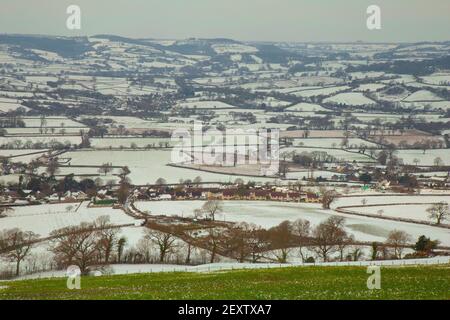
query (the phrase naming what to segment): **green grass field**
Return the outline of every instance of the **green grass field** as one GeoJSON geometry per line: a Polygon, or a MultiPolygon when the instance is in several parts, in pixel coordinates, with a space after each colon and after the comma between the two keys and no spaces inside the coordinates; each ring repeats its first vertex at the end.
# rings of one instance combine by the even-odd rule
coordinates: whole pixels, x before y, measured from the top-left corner
{"type": "Polygon", "coordinates": [[[367,290],[366,283],[368,275],[365,267],[297,267],[257,270],[244,270],[208,273],[157,273],[92,277],[82,277],[80,290],[67,290],[65,278],[61,278],[5,282],[0,282],[0,299],[450,299],[450,265],[440,266],[408,267],[382,267],[381,272],[381,290],[367,290]]]}

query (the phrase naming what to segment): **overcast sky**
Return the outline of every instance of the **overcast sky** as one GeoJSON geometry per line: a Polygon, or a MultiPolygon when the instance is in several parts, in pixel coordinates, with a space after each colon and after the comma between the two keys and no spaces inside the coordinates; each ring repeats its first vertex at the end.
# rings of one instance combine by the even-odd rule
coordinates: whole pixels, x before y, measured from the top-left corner
{"type": "Polygon", "coordinates": [[[79,35],[112,34],[138,38],[162,38],[167,39],[195,37],[203,38],[224,37],[238,40],[277,41],[333,41],[402,42],[435,41],[450,40],[450,0],[0,0],[0,33],[50,34],[55,35],[79,35]],[[67,30],[65,22],[67,18],[66,9],[69,4],[78,4],[82,12],[82,29],[78,31],[67,30]],[[382,30],[369,31],[366,26],[366,8],[372,4],[380,5],[382,30]]]}

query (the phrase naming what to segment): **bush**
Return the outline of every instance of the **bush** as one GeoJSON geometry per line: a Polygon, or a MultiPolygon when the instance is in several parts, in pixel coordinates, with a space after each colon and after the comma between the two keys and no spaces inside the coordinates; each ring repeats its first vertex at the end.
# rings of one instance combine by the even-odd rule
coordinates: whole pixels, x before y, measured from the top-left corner
{"type": "Polygon", "coordinates": [[[308,257],[305,261],[305,263],[315,263],[315,259],[312,257],[308,257]]]}

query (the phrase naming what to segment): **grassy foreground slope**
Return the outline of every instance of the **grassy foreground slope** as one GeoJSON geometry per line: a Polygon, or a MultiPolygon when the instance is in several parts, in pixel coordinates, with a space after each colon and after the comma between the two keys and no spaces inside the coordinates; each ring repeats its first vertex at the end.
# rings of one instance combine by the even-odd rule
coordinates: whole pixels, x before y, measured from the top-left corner
{"type": "Polygon", "coordinates": [[[44,279],[9,282],[0,282],[0,299],[450,299],[450,266],[398,267],[382,267],[381,272],[381,290],[368,290],[366,284],[368,275],[365,267],[297,267],[257,270],[244,270],[208,273],[157,273],[92,277],[82,277],[80,290],[67,290],[65,278],[44,279]]]}

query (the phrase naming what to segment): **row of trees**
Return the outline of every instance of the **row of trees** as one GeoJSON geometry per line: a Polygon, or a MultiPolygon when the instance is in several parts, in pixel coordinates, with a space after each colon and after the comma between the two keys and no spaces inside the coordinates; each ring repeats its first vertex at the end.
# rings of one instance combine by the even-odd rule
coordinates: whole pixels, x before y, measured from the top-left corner
{"type": "MultiPolygon", "coordinates": [[[[67,227],[53,231],[50,235],[50,250],[54,255],[54,259],[57,266],[62,268],[73,264],[79,266],[82,272],[86,273],[89,266],[96,264],[108,264],[112,257],[114,248],[117,248],[118,259],[120,262],[120,254],[126,241],[118,237],[120,230],[109,223],[109,217],[105,216],[101,216],[94,223],[83,223],[77,226],[73,226],[67,227]]],[[[0,256],[7,261],[15,264],[15,274],[17,277],[20,273],[20,265],[31,253],[32,247],[39,242],[39,235],[29,231],[22,231],[17,228],[0,231],[0,256]]]]}
{"type": "MultiPolygon", "coordinates": [[[[344,230],[344,218],[333,216],[313,228],[309,221],[300,219],[293,222],[285,221],[274,227],[267,230],[252,224],[240,223],[226,230],[218,230],[214,228],[201,232],[194,230],[185,231],[191,240],[181,241],[175,233],[146,229],[143,238],[131,249],[125,250],[126,238],[120,236],[121,229],[110,224],[108,217],[101,217],[93,223],[83,223],[78,226],[67,227],[52,232],[49,249],[53,254],[54,265],[61,270],[71,265],[77,265],[83,274],[89,273],[93,269],[113,263],[147,263],[154,262],[165,263],[171,256],[176,256],[176,263],[191,264],[194,252],[203,254],[204,262],[216,262],[219,254],[228,256],[240,262],[250,261],[254,263],[264,260],[273,260],[279,263],[286,263],[296,250],[303,262],[315,262],[315,258],[319,258],[323,261],[337,260],[342,261],[357,261],[363,257],[364,253],[360,244],[356,243],[353,237],[344,230]]],[[[411,237],[403,231],[393,230],[389,234],[385,243],[372,243],[370,256],[371,260],[388,259],[397,259],[429,256],[439,243],[421,235],[414,246],[410,245],[411,237]],[[414,249],[414,254],[403,255],[406,248],[414,249]]],[[[38,235],[31,232],[24,232],[16,229],[0,232],[0,253],[2,258],[15,264],[15,275],[19,276],[21,263],[30,255],[32,247],[38,240],[38,235]]]]}

